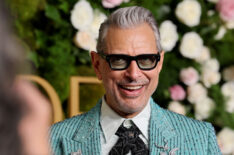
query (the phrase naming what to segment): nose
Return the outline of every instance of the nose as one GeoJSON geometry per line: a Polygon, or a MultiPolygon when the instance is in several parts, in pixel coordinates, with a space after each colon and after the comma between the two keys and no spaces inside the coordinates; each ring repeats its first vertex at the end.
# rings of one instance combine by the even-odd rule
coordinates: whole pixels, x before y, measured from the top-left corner
{"type": "Polygon", "coordinates": [[[141,71],[138,66],[136,62],[137,61],[131,61],[131,62],[127,69],[126,70],[126,74],[125,72],[126,77],[127,77],[132,80],[134,81],[135,80],[141,76],[141,71]]]}

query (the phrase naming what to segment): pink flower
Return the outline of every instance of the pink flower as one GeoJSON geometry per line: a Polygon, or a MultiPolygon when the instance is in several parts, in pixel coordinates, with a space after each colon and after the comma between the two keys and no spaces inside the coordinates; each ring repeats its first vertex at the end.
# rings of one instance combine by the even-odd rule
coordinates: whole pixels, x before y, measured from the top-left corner
{"type": "Polygon", "coordinates": [[[184,100],[184,99],[186,95],[185,90],[179,85],[175,85],[169,88],[170,95],[172,100],[177,101],[179,101],[184,100]]]}
{"type": "Polygon", "coordinates": [[[219,2],[217,4],[217,8],[220,13],[221,18],[225,21],[233,21],[234,19],[234,0],[219,0],[219,2]]]}
{"type": "Polygon", "coordinates": [[[197,82],[199,79],[199,75],[197,71],[192,67],[187,67],[189,68],[185,68],[181,70],[180,75],[180,80],[185,84],[188,86],[190,86],[196,83],[197,83],[197,82]]]}
{"type": "Polygon", "coordinates": [[[124,1],[122,0],[102,0],[102,3],[103,7],[108,8],[113,8],[119,5],[124,1]]]}

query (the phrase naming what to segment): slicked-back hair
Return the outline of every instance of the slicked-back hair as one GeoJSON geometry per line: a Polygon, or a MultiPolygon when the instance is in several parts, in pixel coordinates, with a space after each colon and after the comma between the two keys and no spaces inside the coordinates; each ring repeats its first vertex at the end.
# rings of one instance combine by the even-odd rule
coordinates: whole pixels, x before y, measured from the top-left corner
{"type": "Polygon", "coordinates": [[[152,13],[147,9],[142,7],[136,6],[131,6],[133,7],[129,7],[121,8],[113,12],[109,17],[109,18],[104,21],[101,25],[99,31],[99,35],[97,45],[97,52],[100,53],[104,52],[106,49],[106,44],[105,39],[109,28],[111,27],[115,27],[124,29],[128,28],[132,28],[144,23],[147,23],[152,29],[153,30],[156,42],[156,47],[158,52],[162,52],[162,48],[160,42],[160,36],[156,21],[152,13]]]}

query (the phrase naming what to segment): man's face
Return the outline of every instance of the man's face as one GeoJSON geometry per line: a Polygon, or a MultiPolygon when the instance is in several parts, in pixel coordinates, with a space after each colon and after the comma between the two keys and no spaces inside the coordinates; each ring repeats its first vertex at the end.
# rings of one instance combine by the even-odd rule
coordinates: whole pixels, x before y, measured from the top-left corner
{"type": "MultiPolygon", "coordinates": [[[[133,117],[143,110],[149,99],[157,87],[159,74],[162,66],[163,58],[163,51],[161,54],[161,59],[155,68],[151,70],[142,70],[138,68],[136,61],[132,61],[127,69],[118,71],[112,70],[109,66],[107,61],[94,52],[92,52],[92,62],[96,73],[98,78],[103,81],[103,84],[106,91],[106,101],[109,106],[116,112],[123,117],[129,118],[133,117]]],[[[105,38],[106,42],[106,51],[103,52],[106,54],[123,54],[132,56],[136,56],[142,54],[157,54],[158,52],[156,47],[156,43],[153,30],[151,28],[148,24],[145,23],[138,26],[131,28],[127,29],[123,29],[114,27],[110,27],[105,38]]]]}

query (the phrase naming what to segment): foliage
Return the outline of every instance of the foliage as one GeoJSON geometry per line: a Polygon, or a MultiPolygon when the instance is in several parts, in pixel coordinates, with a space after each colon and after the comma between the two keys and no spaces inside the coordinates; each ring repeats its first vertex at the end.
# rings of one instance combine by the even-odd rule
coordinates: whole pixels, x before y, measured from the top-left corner
{"type": "MultiPolygon", "coordinates": [[[[70,21],[71,11],[78,0],[71,0],[67,1],[61,0],[8,0],[15,18],[15,24],[18,34],[28,47],[28,57],[38,72],[36,73],[46,79],[52,84],[57,91],[62,101],[66,101],[69,94],[69,77],[73,75],[95,75],[90,70],[91,66],[90,57],[88,52],[76,46],[73,41],[76,31],[73,27],[70,21]],[[81,69],[86,67],[90,69],[81,69]]],[[[179,38],[178,42],[171,52],[167,52],[165,56],[163,69],[161,73],[157,90],[152,97],[162,106],[166,108],[171,100],[169,90],[172,85],[179,84],[186,88],[186,87],[180,80],[179,76],[181,69],[191,66],[198,70],[201,74],[201,65],[195,61],[184,57],[180,53],[179,48],[182,38],[185,33],[193,31],[198,33],[202,37],[204,44],[211,50],[211,57],[217,58],[220,64],[220,71],[229,66],[234,64],[233,48],[234,40],[234,30],[229,28],[222,39],[218,40],[214,38],[218,31],[220,26],[226,25],[220,18],[214,3],[211,3],[206,0],[197,0],[201,6],[202,12],[199,25],[191,27],[187,26],[179,21],[175,14],[176,7],[182,0],[147,0],[143,1],[133,0],[122,4],[116,8],[106,9],[101,5],[101,0],[94,1],[89,0],[92,7],[98,9],[105,14],[108,15],[116,9],[121,7],[137,5],[145,7],[152,11],[159,25],[166,20],[172,21],[177,27],[179,38]],[[213,10],[213,15],[208,15],[209,10],[213,10]]],[[[234,114],[226,112],[224,104],[226,100],[221,91],[221,87],[224,82],[223,78],[219,83],[215,84],[208,88],[208,96],[214,100],[216,107],[210,116],[206,120],[211,122],[219,129],[228,126],[234,129],[234,114]]],[[[194,105],[190,104],[186,99],[182,103],[186,108],[188,112],[188,116],[194,117],[194,105]]],[[[92,87],[88,86],[81,89],[84,94],[90,92],[92,87]]],[[[96,87],[92,90],[97,91],[101,88],[96,87]]],[[[90,106],[83,109],[87,110],[90,106]]],[[[84,100],[88,99],[85,96],[84,100]]]]}

